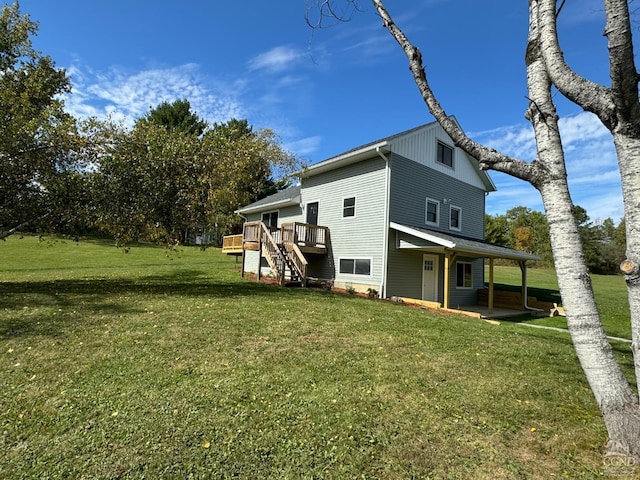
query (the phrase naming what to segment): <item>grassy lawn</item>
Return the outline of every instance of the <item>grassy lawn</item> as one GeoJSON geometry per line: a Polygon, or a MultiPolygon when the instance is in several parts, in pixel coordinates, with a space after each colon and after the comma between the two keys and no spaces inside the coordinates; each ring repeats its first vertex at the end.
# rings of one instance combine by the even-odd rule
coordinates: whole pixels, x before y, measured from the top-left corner
{"type": "MultiPolygon", "coordinates": [[[[608,335],[618,337],[630,339],[631,334],[629,306],[625,281],[621,275],[599,275],[591,274],[592,282],[602,322],[608,335]]],[[[557,279],[554,270],[529,268],[527,271],[529,294],[536,297],[561,304],[558,289],[557,279]]],[[[501,266],[495,268],[494,277],[494,283],[519,287],[521,282],[521,273],[518,266],[501,266]]],[[[566,328],[566,320],[562,317],[542,318],[526,320],[527,323],[566,328]]]]}
{"type": "MultiPolygon", "coordinates": [[[[41,242],[31,237],[12,237],[0,244],[0,364],[1,478],[174,479],[196,478],[289,479],[503,479],[602,478],[605,428],[566,335],[503,322],[498,326],[453,315],[440,315],[408,306],[309,289],[286,289],[240,279],[238,264],[218,251],[188,248],[169,254],[161,248],[135,247],[127,253],[99,242],[41,242]]],[[[615,345],[630,377],[632,364],[628,345],[615,345]]]]}

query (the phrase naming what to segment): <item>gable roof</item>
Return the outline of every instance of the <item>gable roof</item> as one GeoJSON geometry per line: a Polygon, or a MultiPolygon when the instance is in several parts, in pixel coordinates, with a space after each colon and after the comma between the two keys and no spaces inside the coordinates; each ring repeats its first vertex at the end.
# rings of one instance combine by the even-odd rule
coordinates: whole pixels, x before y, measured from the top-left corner
{"type": "Polygon", "coordinates": [[[300,185],[296,185],[271,195],[239,209],[233,212],[239,214],[247,214],[270,209],[276,209],[296,205],[300,203],[300,185]]]}
{"type": "Polygon", "coordinates": [[[499,258],[515,260],[541,260],[538,256],[481,240],[451,234],[414,226],[409,226],[391,222],[390,227],[394,230],[408,234],[432,244],[428,248],[436,248],[449,249],[464,254],[468,254],[472,256],[480,256],[486,258],[499,258]]]}
{"type": "MultiPolygon", "coordinates": [[[[435,128],[439,125],[437,121],[433,121],[392,135],[354,148],[338,155],[309,166],[303,170],[295,173],[299,175],[309,177],[349,165],[372,157],[381,154],[389,154],[393,149],[393,145],[397,140],[408,137],[412,135],[428,129],[435,128]]],[[[480,170],[476,162],[475,167],[478,175],[489,192],[498,190],[486,171],[480,170]]],[[[461,128],[454,116],[451,116],[452,120],[461,128]]]]}

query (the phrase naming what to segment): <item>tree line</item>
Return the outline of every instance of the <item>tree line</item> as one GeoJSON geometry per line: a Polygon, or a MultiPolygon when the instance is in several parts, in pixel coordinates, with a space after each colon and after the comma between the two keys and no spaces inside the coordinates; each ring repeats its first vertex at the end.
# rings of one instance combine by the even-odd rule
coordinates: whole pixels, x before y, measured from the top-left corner
{"type": "MultiPolygon", "coordinates": [[[[547,218],[544,213],[522,206],[511,208],[505,214],[485,215],[485,238],[489,242],[537,255],[542,259],[539,263],[543,266],[553,266],[553,258],[547,218]]],[[[587,265],[591,272],[601,274],[619,274],[619,266],[625,257],[626,242],[625,223],[624,219],[620,220],[617,225],[611,218],[607,218],[602,221],[591,221],[585,209],[579,206],[574,206],[574,213],[587,265]]]]}
{"type": "Polygon", "coordinates": [[[232,119],[226,122],[210,124],[193,112],[187,98],[161,103],[136,120],[132,128],[107,120],[75,118],[65,111],[63,97],[71,94],[71,82],[64,69],[57,68],[52,59],[33,48],[31,37],[37,33],[38,24],[20,12],[18,2],[3,6],[0,18],[0,122],[0,239],[18,230],[45,231],[72,235],[103,234],[112,236],[120,246],[132,241],[152,241],[168,244],[183,243],[195,240],[217,244],[223,234],[237,231],[243,220],[233,211],[287,186],[286,174],[300,167],[298,158],[283,148],[275,132],[268,129],[255,130],[246,119],[232,119]]]}

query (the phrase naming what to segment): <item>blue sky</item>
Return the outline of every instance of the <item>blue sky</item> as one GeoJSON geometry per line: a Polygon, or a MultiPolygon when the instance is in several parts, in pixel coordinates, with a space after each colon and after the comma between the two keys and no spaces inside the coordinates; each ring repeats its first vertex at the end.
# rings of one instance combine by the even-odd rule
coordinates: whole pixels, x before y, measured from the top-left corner
{"type": "MultiPolygon", "coordinates": [[[[304,19],[309,0],[278,2],[255,0],[217,2],[201,0],[20,0],[21,10],[41,25],[33,44],[71,74],[74,92],[66,101],[68,111],[78,116],[110,116],[130,123],[161,102],[187,98],[198,115],[213,123],[244,117],[256,128],[272,128],[286,147],[312,164],[377,139],[432,121],[413,83],[404,54],[384,28],[367,0],[360,1],[361,10],[350,21],[319,30],[310,30],[304,19]]],[[[422,50],[432,88],[449,114],[454,114],[464,129],[475,139],[529,162],[535,156],[532,132],[523,115],[527,106],[524,52],[528,23],[527,0],[496,0],[484,3],[475,0],[387,0],[387,8],[412,41],[422,50]]],[[[610,217],[617,222],[623,215],[619,178],[611,137],[598,120],[557,95],[573,201],[585,208],[593,221],[610,217]]],[[[560,20],[561,43],[567,60],[578,72],[600,83],[608,84],[602,0],[568,0],[560,20]]],[[[487,213],[500,214],[519,204],[542,211],[539,194],[525,183],[491,171],[498,190],[487,198],[487,213]]]]}

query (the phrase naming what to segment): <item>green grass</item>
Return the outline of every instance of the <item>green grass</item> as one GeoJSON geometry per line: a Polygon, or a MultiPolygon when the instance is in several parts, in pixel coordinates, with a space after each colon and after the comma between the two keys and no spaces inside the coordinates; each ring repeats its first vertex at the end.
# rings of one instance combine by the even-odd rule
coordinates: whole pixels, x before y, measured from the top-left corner
{"type": "MultiPolygon", "coordinates": [[[[629,305],[625,281],[621,275],[600,275],[592,274],[591,277],[597,303],[602,322],[608,335],[612,336],[631,339],[631,332],[629,305]]],[[[551,269],[541,269],[529,268],[527,274],[529,295],[534,296],[541,300],[562,304],[559,294],[555,271],[551,269]]],[[[520,267],[510,266],[495,267],[494,280],[497,288],[513,288],[520,289],[521,279],[520,267]]],[[[523,321],[535,324],[566,328],[566,319],[562,317],[532,318],[523,321]]]]}
{"type": "MultiPolygon", "coordinates": [[[[567,335],[504,323],[498,326],[453,315],[440,315],[412,307],[309,289],[286,289],[240,279],[238,263],[216,250],[181,249],[177,254],[150,247],[134,247],[127,253],[99,242],[41,242],[13,237],[0,244],[0,405],[1,439],[0,478],[182,479],[195,478],[350,479],[354,478],[495,479],[601,478],[606,434],[599,411],[586,384],[567,335]]],[[[631,378],[631,355],[626,345],[615,346],[631,378]]]]}

